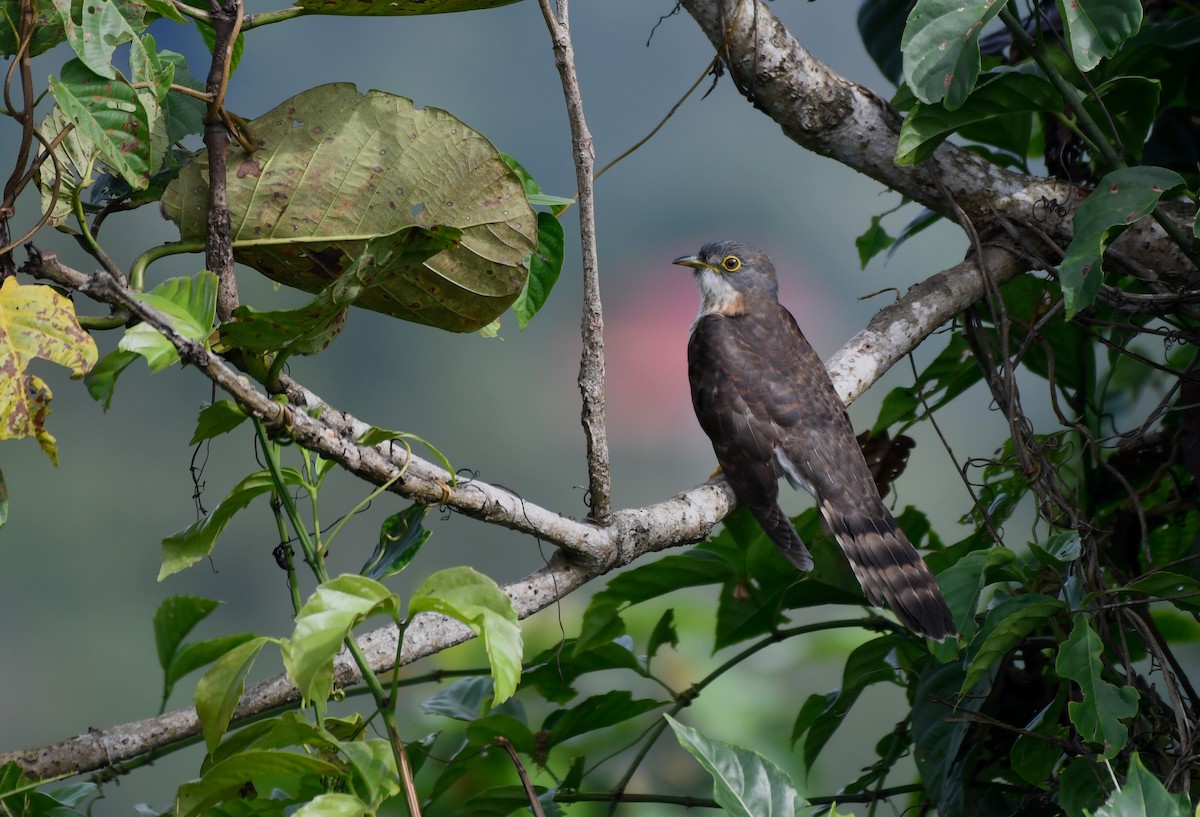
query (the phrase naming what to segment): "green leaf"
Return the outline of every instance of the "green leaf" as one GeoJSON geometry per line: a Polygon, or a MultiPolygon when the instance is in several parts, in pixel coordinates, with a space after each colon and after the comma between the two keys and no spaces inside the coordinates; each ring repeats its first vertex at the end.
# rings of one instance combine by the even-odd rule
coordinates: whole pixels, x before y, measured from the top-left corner
{"type": "Polygon", "coordinates": [[[1080,102],[1097,122],[1112,122],[1125,158],[1131,164],[1137,164],[1141,162],[1144,147],[1151,127],[1159,110],[1162,83],[1157,80],[1139,76],[1123,76],[1106,81],[1096,88],[1095,93],[1081,94],[1080,102]]]}
{"type": "Polygon", "coordinates": [[[882,215],[871,216],[871,223],[867,230],[855,239],[855,244],[860,260],[861,268],[865,269],[869,261],[875,256],[895,243],[895,239],[889,235],[881,225],[882,215]]]}
{"type": "Polygon", "coordinates": [[[886,430],[898,423],[908,425],[916,421],[916,413],[921,407],[920,400],[912,387],[897,387],[889,391],[882,402],[878,418],[872,429],[872,433],[878,433],[886,430]]]}
{"type": "Polygon", "coordinates": [[[466,624],[484,643],[495,682],[495,702],[501,703],[512,695],[520,679],[522,656],[522,638],[511,600],[490,578],[469,567],[462,566],[443,570],[429,576],[414,593],[409,606],[409,617],[425,611],[441,613],[466,624]]]}
{"type": "Polygon", "coordinates": [[[860,4],[856,21],[860,37],[867,52],[885,77],[894,84],[899,85],[904,77],[900,44],[910,5],[910,0],[868,0],[860,4]]]}
{"type": "Polygon", "coordinates": [[[292,817],[359,817],[368,813],[370,807],[351,794],[327,793],[318,796],[292,813],[292,817]]]}
{"type": "Polygon", "coordinates": [[[1046,626],[1050,619],[1066,608],[1061,600],[1037,594],[1022,594],[1005,600],[990,610],[981,631],[981,635],[986,634],[970,662],[959,692],[960,697],[968,694],[980,678],[999,665],[1004,656],[1034,630],[1046,626]]]}
{"type": "Polygon", "coordinates": [[[494,746],[500,736],[511,742],[515,749],[520,753],[531,755],[537,751],[537,739],[527,725],[520,719],[504,712],[495,710],[486,716],[470,723],[466,731],[467,739],[470,744],[477,747],[494,746]]]}
{"type": "Polygon", "coordinates": [[[1066,318],[1070,319],[1091,304],[1103,281],[1102,256],[1109,243],[1127,226],[1150,214],[1165,193],[1185,183],[1181,175],[1163,168],[1146,166],[1118,169],[1105,175],[1074,213],[1074,236],[1059,267],[1060,277],[1066,309],[1066,318]]]}
{"type": "Polygon", "coordinates": [[[256,636],[226,652],[198,682],[194,698],[197,715],[202,723],[205,742],[209,753],[214,752],[226,730],[244,690],[245,678],[264,645],[275,640],[264,636],[256,636]]]}
{"type": "Polygon", "coordinates": [[[111,80],[116,78],[117,74],[111,63],[113,54],[119,45],[136,39],[138,35],[120,11],[120,6],[111,0],[92,0],[78,5],[70,0],[55,0],[55,8],[66,35],[66,40],[84,66],[100,77],[111,80]],[[76,20],[74,12],[80,12],[80,17],[76,20]]]}
{"type": "MultiPolygon", "coordinates": [[[[217,276],[209,271],[203,271],[193,277],[170,278],[148,292],[134,295],[138,300],[165,314],[175,332],[190,340],[206,342],[212,331],[218,283],[217,276]]],[[[145,322],[128,328],[118,344],[119,350],[144,356],[152,373],[156,373],[178,362],[179,356],[174,344],[156,329],[145,322]]]]}
{"type": "Polygon", "coordinates": [[[669,645],[673,648],[678,648],[679,638],[675,626],[673,608],[669,608],[662,613],[649,638],[646,656],[647,665],[652,660],[662,646],[669,645]]]}
{"type": "Polygon", "coordinates": [[[693,755],[713,778],[715,800],[727,813],[736,817],[794,817],[798,809],[808,805],[802,796],[796,791],[786,773],[771,761],[756,752],[706,738],[697,731],[679,723],[668,715],[664,715],[682,746],[693,755]]]}
{"type": "Polygon", "coordinates": [[[220,327],[223,344],[255,353],[269,352],[286,348],[289,354],[315,354],[325,349],[340,332],[346,321],[346,309],[360,300],[378,298],[387,299],[396,278],[412,273],[435,255],[458,244],[462,236],[461,230],[446,227],[422,228],[407,225],[393,233],[368,239],[359,254],[343,273],[323,288],[310,303],[297,309],[263,312],[241,305],[234,312],[234,320],[220,327]]]}
{"type": "Polygon", "coordinates": [[[151,149],[149,117],[136,91],[122,78],[108,79],[98,75],[78,60],[72,60],[63,65],[59,79],[50,77],[51,92],[60,108],[86,138],[98,148],[106,164],[134,189],[144,189],[149,182],[151,149]]]}
{"type": "Polygon", "coordinates": [[[1200,609],[1200,582],[1190,576],[1170,571],[1158,571],[1141,577],[1122,588],[1121,592],[1130,591],[1146,595],[1153,599],[1159,599],[1170,602],[1183,610],[1194,612],[1200,609]]]}
{"type": "Polygon", "coordinates": [[[115,350],[100,358],[90,372],[85,376],[84,381],[89,394],[92,398],[102,403],[104,411],[108,412],[115,390],[115,383],[120,374],[132,363],[139,358],[137,353],[115,350]]]}
{"type": "Polygon", "coordinates": [[[383,739],[357,740],[343,743],[340,747],[341,752],[349,762],[351,771],[351,790],[365,801],[374,811],[382,801],[401,792],[400,777],[397,769],[395,757],[389,742],[383,739]]]}
{"type": "Polygon", "coordinates": [[[1011,767],[1023,780],[1042,788],[1050,780],[1063,757],[1062,743],[1068,738],[1068,729],[1059,723],[1066,686],[1062,686],[1058,696],[1045,707],[1026,728],[1029,732],[1018,735],[1009,754],[1011,767]]]}
{"type": "MultiPolygon", "coordinates": [[[[253,132],[263,147],[252,155],[230,150],[227,169],[235,258],[279,282],[317,294],[362,255],[368,242],[412,226],[460,228],[459,244],[419,263],[381,267],[378,282],[354,301],[359,307],[452,331],[474,331],[490,323],[518,298],[528,274],[524,259],[537,249],[537,221],[518,178],[484,137],[445,111],[430,107],[417,110],[410,100],[379,91],[360,94],[352,84],[340,83],[308,89],[254,120],[253,132]]],[[[183,241],[203,241],[207,211],[206,156],[203,152],[185,167],[163,196],[163,212],[179,225],[183,241]]]]}
{"type": "Polygon", "coordinates": [[[211,439],[231,431],[243,423],[248,417],[247,413],[236,403],[230,400],[219,400],[201,411],[198,417],[197,426],[189,444],[193,446],[205,440],[211,439]]]}
{"type": "Polygon", "coordinates": [[[244,633],[217,637],[184,645],[177,653],[165,672],[163,700],[165,704],[177,682],[190,673],[211,663],[234,648],[254,638],[252,633],[244,633]]]}
{"type": "MultiPolygon", "coordinates": [[[[203,117],[206,111],[206,106],[201,100],[178,91],[167,93],[162,106],[167,121],[168,141],[173,144],[180,141],[190,135],[201,133],[203,129],[203,117]]],[[[174,66],[174,84],[203,92],[205,85],[189,73],[186,58],[181,54],[163,49],[159,54],[160,62],[174,66]]],[[[173,3],[165,3],[169,8],[174,9],[173,3]]]]}
{"type": "Polygon", "coordinates": [[[987,697],[988,689],[977,689],[966,698],[959,700],[955,697],[965,674],[961,663],[938,664],[929,662],[911,692],[912,707],[913,757],[919,773],[940,813],[961,813],[961,800],[966,781],[962,778],[967,771],[964,765],[956,762],[972,721],[971,715],[979,711],[987,697]]]}
{"type": "Polygon", "coordinates": [[[904,77],[915,96],[922,102],[929,104],[943,102],[947,110],[954,110],[963,104],[974,87],[980,68],[979,34],[985,25],[1004,7],[1005,3],[991,0],[918,0],[910,14],[901,39],[904,77]]]}
{"type": "Polygon", "coordinates": [[[220,603],[209,599],[187,596],[175,596],[162,601],[153,618],[153,625],[159,661],[164,673],[163,703],[168,700],[176,682],[189,673],[210,663],[239,645],[254,637],[250,634],[232,635],[185,645],[182,641],[196,625],[214,611],[220,603]]]}
{"type": "Polygon", "coordinates": [[[1137,33],[1141,25],[1142,9],[1140,0],[1056,0],[1074,62],[1079,69],[1086,72],[1096,67],[1102,59],[1112,56],[1123,41],[1137,33]]]}
{"type": "Polygon", "coordinates": [[[632,639],[626,635],[617,640],[601,643],[582,651],[577,650],[577,640],[569,639],[544,651],[530,661],[529,668],[522,673],[522,688],[532,687],[549,702],[563,704],[574,698],[577,692],[572,685],[580,676],[590,673],[621,669],[638,672],[642,669],[632,647],[632,639]]]}
{"type": "Polygon", "coordinates": [[[1131,755],[1128,771],[1124,785],[1110,796],[1106,802],[1094,813],[1099,817],[1193,817],[1187,793],[1171,794],[1159,779],[1146,769],[1140,760],[1139,754],[1135,752],[1131,755]]]}
{"type": "MultiPolygon", "coordinates": [[[[217,539],[236,513],[244,508],[257,497],[275,490],[274,481],[268,469],[247,476],[206,516],[184,529],[164,539],[161,565],[158,577],[159,581],[190,566],[210,553],[217,539]]],[[[304,485],[303,476],[293,468],[282,468],[281,472],[285,485],[304,485]]]]}
{"type": "Polygon", "coordinates": [[[1101,676],[1103,665],[1101,661],[1102,647],[1099,637],[1091,628],[1085,615],[1081,613],[1075,616],[1071,635],[1060,647],[1055,666],[1060,675],[1078,683],[1084,700],[1069,702],[1068,709],[1069,717],[1084,739],[1103,746],[1102,755],[1105,759],[1113,758],[1127,743],[1127,728],[1121,721],[1137,714],[1139,696],[1136,690],[1130,686],[1118,687],[1105,681],[1101,676]]]}
{"type": "MultiPolygon", "coordinates": [[[[37,0],[34,4],[35,18],[38,22],[33,31],[28,44],[28,57],[36,56],[65,41],[66,36],[62,22],[59,18],[53,0],[37,0]]],[[[0,15],[0,54],[7,58],[17,54],[22,42],[20,26],[20,16],[17,5],[6,6],[6,13],[0,15]]]]}
{"type": "Polygon", "coordinates": [[[481,717],[485,714],[494,691],[494,682],[490,676],[477,676],[462,679],[428,697],[420,703],[421,710],[428,714],[445,716],[464,721],[472,721],[481,717]]]}
{"type": "MultiPolygon", "coordinates": [[[[474,817],[508,817],[516,813],[525,813],[530,811],[530,801],[524,786],[519,785],[493,786],[482,793],[471,796],[464,805],[462,813],[474,817]]],[[[547,817],[562,817],[565,813],[562,807],[553,799],[557,789],[535,784],[531,784],[542,813],[547,817]]]]}
{"type": "Polygon", "coordinates": [[[175,656],[184,639],[198,623],[208,616],[219,606],[220,602],[206,598],[178,595],[166,599],[161,602],[153,617],[153,628],[160,667],[166,670],[175,656]]]}
{"type": "Polygon", "coordinates": [[[289,676],[300,690],[305,702],[323,703],[332,691],[334,659],[355,627],[368,617],[378,614],[386,614],[398,620],[400,598],[378,582],[358,575],[344,574],[318,586],[295,617],[296,626],[291,637],[282,642],[283,660],[289,676]]]}
{"type": "MultiPolygon", "coordinates": [[[[826,709],[813,717],[807,731],[804,749],[805,764],[811,767],[832,735],[845,719],[850,709],[867,687],[877,683],[896,683],[896,669],[887,658],[897,645],[900,639],[893,635],[886,635],[861,644],[852,651],[845,664],[841,689],[826,698],[826,709]]],[[[793,742],[800,736],[801,727],[799,717],[792,733],[793,742]]]]}
{"type": "Polygon", "coordinates": [[[666,702],[650,699],[634,699],[628,690],[613,690],[585,699],[569,709],[560,709],[550,713],[543,722],[542,731],[549,731],[546,748],[551,748],[581,734],[615,725],[666,705],[666,702]]]}
{"type": "Polygon", "coordinates": [[[200,817],[216,804],[225,801],[243,799],[250,786],[264,796],[277,788],[285,792],[294,792],[299,786],[302,779],[327,777],[331,780],[340,780],[343,774],[339,767],[314,756],[282,751],[251,751],[234,755],[210,767],[200,780],[183,784],[178,790],[175,807],[175,817],[200,817]]]}
{"type": "Polygon", "coordinates": [[[1094,817],[1095,810],[1104,801],[1104,791],[1110,780],[1104,768],[1087,757],[1076,757],[1067,764],[1059,777],[1059,803],[1069,817],[1094,817]]]}
{"type": "Polygon", "coordinates": [[[986,78],[961,106],[951,109],[940,104],[916,104],[904,121],[897,146],[895,162],[901,166],[918,164],[928,158],[948,136],[965,127],[982,123],[1007,120],[1024,114],[1049,111],[1060,112],[1063,104],[1062,98],[1044,77],[1008,70],[1004,70],[986,78]]]}
{"type": "Polygon", "coordinates": [[[544,305],[561,272],[565,252],[563,228],[555,215],[540,211],[537,216],[538,230],[538,246],[530,261],[530,270],[523,289],[513,305],[513,310],[517,317],[519,326],[523,330],[544,305]]]}
{"type": "Polygon", "coordinates": [[[963,636],[969,639],[973,636],[976,627],[975,615],[984,581],[984,569],[987,561],[989,549],[982,549],[968,553],[960,558],[955,564],[937,574],[937,582],[950,609],[958,612],[955,618],[956,627],[963,636]]]}
{"type": "Polygon", "coordinates": [[[423,527],[422,521],[429,510],[428,506],[415,503],[408,508],[387,518],[381,526],[379,538],[374,551],[360,570],[360,574],[378,581],[400,572],[410,563],[432,532],[423,527]]]}
{"type": "Polygon", "coordinates": [[[694,550],[680,555],[672,555],[619,574],[610,581],[607,588],[594,596],[584,614],[579,638],[576,642],[576,652],[587,650],[600,643],[609,641],[625,632],[618,613],[624,608],[683,588],[720,583],[731,576],[729,565],[701,551],[694,550]]]}

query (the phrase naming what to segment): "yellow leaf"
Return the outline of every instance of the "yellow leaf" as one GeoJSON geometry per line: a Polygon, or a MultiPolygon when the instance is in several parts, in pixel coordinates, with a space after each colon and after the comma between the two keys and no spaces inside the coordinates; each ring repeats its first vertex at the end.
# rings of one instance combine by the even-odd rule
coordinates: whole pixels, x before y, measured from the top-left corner
{"type": "Polygon", "coordinates": [[[93,339],[78,323],[72,302],[47,285],[21,285],[11,276],[0,285],[0,440],[32,436],[57,466],[56,439],[46,430],[45,422],[50,410],[51,391],[42,380],[28,371],[29,363],[38,357],[70,368],[75,378],[88,372],[97,360],[97,350],[93,339]]]}

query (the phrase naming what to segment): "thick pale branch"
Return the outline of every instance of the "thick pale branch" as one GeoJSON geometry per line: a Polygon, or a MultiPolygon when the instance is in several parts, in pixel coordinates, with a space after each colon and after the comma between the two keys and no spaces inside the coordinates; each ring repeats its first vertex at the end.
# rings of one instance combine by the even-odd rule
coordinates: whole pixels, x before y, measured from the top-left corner
{"type": "MultiPolygon", "coordinates": [[[[703,539],[732,508],[735,500],[722,479],[709,482],[654,505],[616,511],[604,527],[573,520],[526,501],[507,490],[475,480],[449,487],[450,474],[397,445],[361,446],[354,441],[369,426],[332,407],[294,381],[285,384],[291,405],[283,406],[262,393],[211,352],[172,331],[166,317],[143,304],[104,271],[90,277],[60,264],[52,254],[34,257],[22,270],[122,308],[153,326],[171,340],[187,363],[194,365],[273,429],[287,430],[296,443],[332,459],[367,481],[380,485],[405,472],[391,490],[415,500],[441,504],[476,518],[515,529],[562,547],[546,567],[504,587],[522,619],[545,608],[607,571],[630,563],[651,552],[703,539]]],[[[972,259],[929,278],[882,312],[831,360],[831,375],[844,400],[853,400],[893,363],[984,293],[986,279],[972,259]]],[[[197,736],[201,726],[190,707],[150,719],[99,730],[43,747],[0,755],[0,762],[17,761],[29,775],[41,778],[94,771],[197,736]]],[[[470,638],[466,627],[439,616],[423,615],[408,626],[401,663],[412,662],[470,638]]],[[[298,693],[285,676],[276,676],[248,690],[235,715],[240,720],[296,701],[298,693]]],[[[358,640],[374,671],[387,671],[394,664],[397,630],[389,626],[362,635],[358,640]]],[[[1004,281],[1024,268],[1019,252],[997,246],[983,253],[993,281],[1004,281]]],[[[336,682],[340,688],[359,682],[358,672],[347,659],[337,663],[336,682]]]]}
{"type": "MultiPolygon", "coordinates": [[[[1002,218],[1016,225],[1036,225],[1023,237],[1045,254],[1047,248],[1036,234],[1043,232],[1064,248],[1072,235],[1071,215],[1086,191],[1060,181],[1018,173],[993,164],[977,154],[944,142],[927,161],[915,166],[898,166],[894,160],[902,120],[896,109],[869,89],[843,78],[811,55],[775,16],[764,0],[680,0],[724,59],[734,82],[750,102],[779,124],[785,134],[799,145],[850,167],[940,214],[955,220],[948,193],[979,228],[1002,218]],[[1045,205],[1054,201],[1067,206],[1065,217],[1045,205]]],[[[1196,270],[1153,219],[1144,219],[1129,227],[1117,247],[1147,268],[1193,276],[1196,270]]],[[[1190,229],[1195,207],[1172,205],[1165,209],[1182,230],[1190,229]]],[[[1194,277],[1186,288],[1196,288],[1194,277]]]]}
{"type": "MultiPolygon", "coordinates": [[[[901,299],[877,313],[867,325],[825,362],[838,393],[846,403],[850,403],[946,320],[944,316],[958,314],[981,297],[981,277],[976,259],[972,258],[934,275],[910,289],[901,299]]],[[[1003,283],[1030,268],[1030,261],[1009,245],[990,245],[983,248],[983,260],[995,286],[1003,283]]]]}

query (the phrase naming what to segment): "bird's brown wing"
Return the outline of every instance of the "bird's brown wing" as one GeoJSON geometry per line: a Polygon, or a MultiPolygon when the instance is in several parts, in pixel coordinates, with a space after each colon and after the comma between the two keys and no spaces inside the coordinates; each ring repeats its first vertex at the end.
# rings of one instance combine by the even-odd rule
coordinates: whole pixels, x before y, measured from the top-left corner
{"type": "Polygon", "coordinates": [[[779,471],[773,455],[779,441],[779,428],[770,418],[767,408],[777,369],[769,360],[771,350],[761,348],[764,339],[751,322],[710,314],[699,319],[693,329],[688,347],[689,377],[694,409],[701,426],[709,437],[725,476],[739,501],[751,511],[767,534],[789,560],[801,570],[812,569],[811,556],[792,524],[777,503],[779,471]]]}
{"type": "Polygon", "coordinates": [[[780,305],[776,336],[768,348],[775,350],[766,356],[773,362],[792,361],[797,368],[790,375],[779,366],[764,373],[769,383],[764,410],[777,429],[781,471],[795,485],[804,487],[813,494],[830,529],[844,551],[869,601],[877,607],[886,603],[909,629],[939,639],[955,633],[954,620],[930,571],[901,530],[879,494],[840,398],[836,393],[821,362],[786,309],[780,305]]]}

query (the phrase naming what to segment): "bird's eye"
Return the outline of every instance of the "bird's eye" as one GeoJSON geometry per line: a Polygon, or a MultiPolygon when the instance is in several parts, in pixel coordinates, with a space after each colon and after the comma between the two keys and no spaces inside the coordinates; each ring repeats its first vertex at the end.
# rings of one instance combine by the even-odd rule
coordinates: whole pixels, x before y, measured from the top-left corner
{"type": "Polygon", "coordinates": [[[737,256],[729,255],[722,260],[722,267],[729,272],[734,272],[741,268],[741,261],[737,256]]]}

